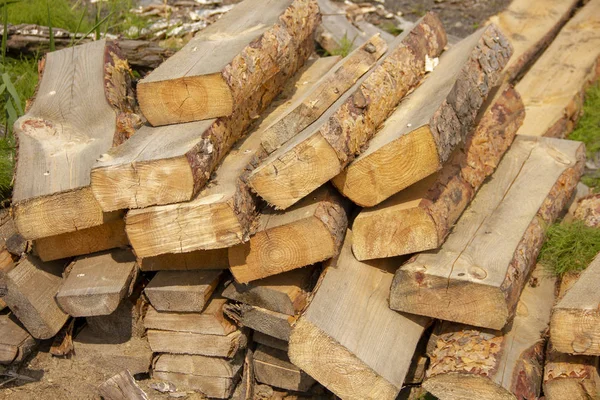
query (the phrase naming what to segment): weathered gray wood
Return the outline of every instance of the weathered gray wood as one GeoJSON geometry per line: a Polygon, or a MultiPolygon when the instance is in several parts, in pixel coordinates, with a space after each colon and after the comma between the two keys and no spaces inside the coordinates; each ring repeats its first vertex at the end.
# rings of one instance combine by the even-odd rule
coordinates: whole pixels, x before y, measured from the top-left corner
{"type": "Polygon", "coordinates": [[[253,331],[253,341],[259,344],[265,345],[265,346],[281,350],[287,353],[288,349],[288,342],[271,336],[258,331],[253,331]]]}
{"type": "Polygon", "coordinates": [[[292,326],[297,317],[288,315],[241,303],[236,304],[231,303],[224,306],[224,310],[225,314],[239,325],[248,327],[255,330],[285,341],[289,341],[292,326]]]}
{"type": "Polygon", "coordinates": [[[129,371],[125,370],[114,376],[98,387],[100,395],[106,400],[149,400],[147,395],[137,384],[129,371]]]}
{"type": "Polygon", "coordinates": [[[253,359],[255,376],[257,381],[268,385],[289,390],[304,392],[308,390],[315,382],[315,380],[290,362],[286,352],[261,345],[254,351],[253,359]]]}
{"type": "Polygon", "coordinates": [[[164,254],[152,257],[143,258],[139,258],[138,262],[142,271],[178,270],[214,269],[229,269],[227,248],[222,249],[208,250],[200,250],[184,253],[172,253],[164,254]]]}
{"type": "Polygon", "coordinates": [[[0,364],[20,363],[32,350],[36,346],[36,342],[28,332],[26,331],[15,317],[10,315],[0,315],[0,364]]]}
{"type": "Polygon", "coordinates": [[[204,308],[218,284],[223,271],[221,270],[194,270],[190,271],[159,271],[146,287],[144,291],[153,307],[159,311],[184,312],[201,312],[204,308]]]}

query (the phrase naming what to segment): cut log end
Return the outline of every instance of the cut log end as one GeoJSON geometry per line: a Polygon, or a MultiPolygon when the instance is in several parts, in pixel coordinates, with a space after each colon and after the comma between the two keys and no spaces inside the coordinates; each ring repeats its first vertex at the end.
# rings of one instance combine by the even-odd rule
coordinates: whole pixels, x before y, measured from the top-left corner
{"type": "Polygon", "coordinates": [[[551,339],[554,350],[569,354],[600,355],[600,331],[596,328],[600,326],[600,312],[596,309],[556,309],[553,313],[551,323],[551,339]]]}

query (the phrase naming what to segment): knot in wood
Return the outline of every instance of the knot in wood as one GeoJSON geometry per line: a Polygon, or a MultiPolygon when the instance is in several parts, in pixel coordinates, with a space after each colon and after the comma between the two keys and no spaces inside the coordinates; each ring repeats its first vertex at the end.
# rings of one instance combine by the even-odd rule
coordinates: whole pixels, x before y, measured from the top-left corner
{"type": "Polygon", "coordinates": [[[376,47],[371,43],[367,43],[364,48],[366,52],[372,54],[376,51],[376,47]]]}

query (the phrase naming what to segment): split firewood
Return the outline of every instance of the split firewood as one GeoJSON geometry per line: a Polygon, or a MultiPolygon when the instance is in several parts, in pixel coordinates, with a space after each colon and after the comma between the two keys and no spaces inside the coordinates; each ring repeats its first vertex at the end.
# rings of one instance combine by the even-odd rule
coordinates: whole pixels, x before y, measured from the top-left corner
{"type": "Polygon", "coordinates": [[[284,341],[289,341],[292,326],[297,317],[242,303],[232,303],[224,305],[224,310],[225,314],[239,325],[247,327],[284,341]]]}
{"type": "Polygon", "coordinates": [[[316,121],[265,159],[249,176],[249,183],[253,190],[272,205],[279,209],[286,209],[340,173],[363,148],[379,127],[406,93],[418,84],[426,69],[426,58],[437,58],[446,44],[446,37],[439,19],[433,13],[428,13],[410,31],[406,31],[389,44],[389,50],[377,63],[375,67],[362,77],[316,121]]]}
{"type": "Polygon", "coordinates": [[[414,253],[437,248],[442,244],[453,226],[486,178],[493,173],[500,160],[512,142],[518,129],[524,119],[524,109],[519,94],[511,87],[507,85],[499,90],[496,95],[480,112],[479,121],[463,148],[457,149],[448,162],[438,174],[433,174],[391,197],[375,207],[361,211],[353,223],[354,240],[353,251],[358,260],[362,260],[414,253]]]}
{"type": "Polygon", "coordinates": [[[278,211],[270,209],[265,209],[258,219],[257,233],[247,242],[230,248],[228,257],[231,271],[237,282],[245,283],[320,262],[336,256],[339,252],[348,223],[346,212],[348,206],[342,197],[330,185],[324,185],[285,211],[278,211]]]}
{"type": "Polygon", "coordinates": [[[576,123],[582,112],[585,91],[589,84],[595,81],[600,74],[598,62],[600,55],[600,35],[598,35],[598,26],[600,22],[600,0],[589,0],[564,27],[552,43],[517,85],[516,89],[522,95],[526,110],[526,118],[518,134],[533,136],[566,137],[574,128],[576,123]]]}
{"type": "Polygon", "coordinates": [[[172,253],[164,254],[152,257],[142,258],[138,259],[141,271],[179,270],[218,269],[229,269],[228,255],[228,251],[226,247],[221,249],[207,250],[199,250],[186,253],[172,253]]]}
{"type": "Polygon", "coordinates": [[[144,291],[150,302],[155,309],[159,311],[182,312],[201,312],[204,308],[220,281],[223,270],[194,270],[190,271],[159,271],[146,287],[144,291]]]}
{"type": "Polygon", "coordinates": [[[595,194],[591,194],[579,200],[577,208],[574,213],[574,218],[577,220],[583,221],[586,226],[597,228],[600,228],[600,194],[596,193],[595,194]]]}
{"type": "Polygon", "coordinates": [[[138,83],[138,97],[143,114],[153,126],[202,120],[230,115],[265,82],[286,68],[286,63],[293,59],[298,47],[310,37],[320,20],[316,0],[246,0],[237,5],[216,22],[199,33],[182,49],[138,83]]]}
{"type": "Polygon", "coordinates": [[[518,304],[515,319],[504,331],[495,331],[446,322],[442,323],[435,349],[431,357],[431,362],[423,387],[439,399],[446,400],[469,399],[475,398],[484,400],[509,399],[536,399],[540,396],[543,373],[543,366],[545,339],[555,292],[556,280],[544,273],[542,267],[538,267],[534,271],[528,285],[524,289],[518,304]]]}
{"type": "Polygon", "coordinates": [[[234,358],[230,359],[210,357],[195,355],[184,355],[162,354],[158,356],[154,363],[153,372],[153,377],[162,380],[173,383],[177,387],[178,391],[187,390],[191,390],[200,391],[208,397],[225,399],[230,397],[241,374],[243,361],[243,353],[238,353],[234,358]]]}
{"type": "Polygon", "coordinates": [[[570,198],[581,175],[585,158],[583,145],[579,142],[535,137],[518,137],[499,164],[491,182],[483,186],[471,204],[465,211],[440,249],[417,254],[397,271],[390,292],[390,307],[395,310],[493,329],[502,329],[512,317],[520,294],[545,238],[545,231],[562,210],[570,198]]]}
{"type": "Polygon", "coordinates": [[[99,252],[115,248],[121,248],[130,245],[125,232],[124,212],[116,212],[114,213],[104,213],[104,222],[100,225],[88,228],[37,239],[34,242],[34,252],[44,261],[50,261],[99,252]]]}
{"type": "Polygon", "coordinates": [[[84,317],[110,314],[116,310],[122,299],[129,295],[136,272],[135,256],[127,248],[113,251],[100,253],[76,259],[71,266],[71,270],[56,294],[56,300],[63,311],[74,317],[84,317]]]}
{"type": "Polygon", "coordinates": [[[288,341],[276,338],[258,331],[253,331],[253,341],[259,344],[265,345],[265,346],[284,351],[287,353],[289,345],[288,346],[288,341]]]}
{"type": "Polygon", "coordinates": [[[311,386],[315,384],[315,380],[290,362],[286,351],[279,350],[262,345],[259,345],[254,352],[253,359],[256,380],[261,383],[284,389],[302,392],[309,390],[311,386]]]}
{"type": "Polygon", "coordinates": [[[405,188],[441,169],[457,146],[464,144],[479,112],[492,88],[501,80],[501,72],[512,53],[512,46],[493,24],[479,30],[454,46],[440,57],[440,63],[421,85],[402,102],[369,143],[368,148],[331,182],[346,196],[360,206],[374,206],[405,188]]]}
{"type": "Polygon", "coordinates": [[[141,121],[139,116],[134,113],[135,103],[130,83],[130,70],[127,62],[120,57],[118,49],[109,42],[102,40],[50,53],[40,65],[41,78],[32,105],[24,116],[18,119],[14,127],[19,146],[13,195],[13,213],[18,231],[25,238],[31,240],[93,227],[104,223],[105,216],[93,195],[90,186],[90,170],[97,157],[114,145],[118,145],[129,137],[141,121]]]}
{"type": "Polygon", "coordinates": [[[330,261],[322,276],[312,300],[304,313],[293,326],[289,347],[289,355],[292,362],[342,399],[395,399],[402,386],[421,335],[430,322],[429,318],[398,313],[390,309],[388,303],[389,290],[398,261],[393,259],[378,260],[367,264],[357,261],[352,254],[352,233],[348,230],[342,250],[337,259],[330,261]]]}
{"type": "Polygon", "coordinates": [[[232,282],[223,290],[223,296],[232,300],[248,304],[254,306],[289,315],[295,315],[301,311],[306,304],[308,296],[311,291],[315,281],[314,277],[316,272],[314,268],[300,268],[280,274],[257,280],[248,284],[240,284],[236,282],[232,282]]]}
{"type": "Polygon", "coordinates": [[[262,133],[267,126],[286,110],[290,103],[301,96],[335,64],[335,59],[326,58],[315,60],[286,81],[285,88],[250,133],[227,154],[208,185],[196,198],[188,202],[172,205],[150,207],[146,209],[131,210],[126,218],[127,232],[137,256],[144,258],[167,253],[186,253],[191,251],[224,248],[247,241],[252,232],[253,222],[257,214],[258,204],[246,183],[246,178],[249,171],[266,153],[261,145],[262,133]]]}
{"type": "Polygon", "coordinates": [[[125,370],[111,378],[98,387],[99,392],[103,399],[108,400],[149,400],[147,395],[138,385],[128,370],[125,370]]]}
{"type": "Polygon", "coordinates": [[[151,329],[147,331],[148,341],[153,352],[158,353],[186,354],[197,355],[201,355],[213,357],[225,357],[230,358],[234,357],[238,350],[246,348],[248,339],[246,330],[238,330],[224,336],[185,332],[163,331],[151,329]]]}
{"type": "Polygon", "coordinates": [[[35,257],[30,255],[21,259],[17,265],[4,276],[7,287],[7,294],[3,298],[7,305],[34,338],[39,339],[48,339],[54,336],[68,320],[69,316],[60,309],[54,297],[63,282],[62,275],[65,264],[59,261],[44,263],[35,257]]]}
{"type": "Polygon", "coordinates": [[[36,341],[25,329],[13,315],[0,315],[0,364],[4,364],[19,363],[25,359],[36,345],[36,341]]]}
{"type": "Polygon", "coordinates": [[[513,55],[505,68],[504,73],[509,81],[514,81],[522,75],[535,59],[543,52],[556,36],[559,31],[572,15],[574,9],[578,4],[578,0],[569,0],[565,1],[559,0],[548,1],[538,0],[513,0],[506,9],[489,19],[489,23],[495,24],[510,41],[514,49],[513,55]]]}
{"type": "Polygon", "coordinates": [[[340,61],[302,97],[296,100],[282,116],[265,129],[261,143],[266,152],[270,154],[316,120],[341,96],[354,85],[357,80],[373,67],[379,58],[384,55],[388,48],[386,42],[379,35],[375,35],[340,61]]]}

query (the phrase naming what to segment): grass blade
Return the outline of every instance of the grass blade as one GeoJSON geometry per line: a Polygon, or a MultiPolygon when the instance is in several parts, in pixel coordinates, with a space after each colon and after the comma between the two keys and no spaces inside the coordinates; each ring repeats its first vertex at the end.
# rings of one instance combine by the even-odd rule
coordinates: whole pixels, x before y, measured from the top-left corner
{"type": "Polygon", "coordinates": [[[10,128],[18,118],[18,115],[16,110],[10,98],[6,103],[5,108],[7,112],[8,115],[7,124],[10,128]]]}
{"type": "Polygon", "coordinates": [[[96,23],[84,36],[75,42],[75,45],[79,44],[79,42],[85,38],[93,32],[101,25],[108,20],[108,18],[113,14],[111,13],[109,14],[101,20],[96,23]]]}
{"type": "Polygon", "coordinates": [[[51,19],[50,4],[50,0],[47,0],[48,23],[49,33],[49,41],[50,51],[52,52],[56,50],[53,29],[51,19]]]}
{"type": "Polygon", "coordinates": [[[21,105],[21,101],[20,97],[9,76],[7,72],[2,75],[2,79],[6,88],[8,92],[12,97],[16,105],[19,112],[19,116],[23,114],[23,109],[21,105]]]}
{"type": "Polygon", "coordinates": [[[74,45],[76,36],[78,34],[85,16],[87,13],[88,8],[88,4],[86,3],[83,11],[80,18],[76,29],[71,40],[70,47],[71,47],[74,45]]]}

